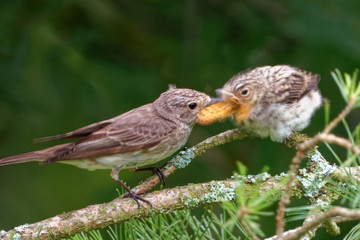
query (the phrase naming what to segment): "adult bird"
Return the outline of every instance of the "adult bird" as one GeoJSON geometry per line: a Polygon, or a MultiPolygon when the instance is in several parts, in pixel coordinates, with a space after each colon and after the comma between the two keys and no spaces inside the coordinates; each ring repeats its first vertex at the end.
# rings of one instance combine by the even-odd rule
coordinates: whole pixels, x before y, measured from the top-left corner
{"type": "Polygon", "coordinates": [[[40,141],[47,141],[61,139],[79,138],[78,141],[63,144],[40,150],[0,159],[0,165],[5,165],[33,161],[40,161],[40,164],[47,164],[55,162],[60,162],[91,170],[98,169],[112,169],[111,173],[111,177],[119,183],[128,191],[128,195],[132,197],[140,208],[139,200],[151,204],[146,200],[132,191],[119,179],[119,171],[128,168],[135,168],[155,163],[170,156],[185,144],[195,123],[198,113],[211,101],[210,97],[203,93],[189,89],[177,89],[171,86],[170,89],[160,95],[160,97],[153,102],[134,109],[113,118],[86,126],[71,132],[60,135],[37,139],[40,141]]]}

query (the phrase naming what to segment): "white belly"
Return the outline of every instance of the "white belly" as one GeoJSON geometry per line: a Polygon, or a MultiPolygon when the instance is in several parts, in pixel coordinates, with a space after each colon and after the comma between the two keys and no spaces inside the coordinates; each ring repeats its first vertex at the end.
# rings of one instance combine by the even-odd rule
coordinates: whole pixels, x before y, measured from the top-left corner
{"type": "Polygon", "coordinates": [[[290,136],[293,131],[300,131],[306,127],[310,122],[311,117],[315,111],[317,109],[321,106],[322,102],[319,91],[312,91],[305,96],[298,102],[291,104],[270,104],[265,107],[262,105],[257,105],[252,108],[248,119],[244,121],[241,125],[246,129],[254,132],[261,137],[269,137],[274,141],[281,141],[287,137],[290,136]]]}

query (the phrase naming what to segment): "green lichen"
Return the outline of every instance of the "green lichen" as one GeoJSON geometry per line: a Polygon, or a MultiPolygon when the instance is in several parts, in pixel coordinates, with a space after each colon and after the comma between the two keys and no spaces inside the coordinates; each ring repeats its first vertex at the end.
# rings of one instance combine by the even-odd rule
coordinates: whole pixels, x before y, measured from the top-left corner
{"type": "Polygon", "coordinates": [[[341,232],[341,230],[339,226],[332,220],[328,220],[330,219],[326,220],[323,224],[326,230],[330,235],[335,236],[339,235],[341,232]]]}
{"type": "Polygon", "coordinates": [[[159,208],[155,209],[149,209],[148,211],[148,215],[151,216],[161,214],[163,214],[167,212],[167,210],[162,208],[159,208]]]}
{"type": "Polygon", "coordinates": [[[257,175],[249,175],[245,176],[237,174],[232,178],[234,178],[239,181],[242,181],[248,183],[254,183],[263,182],[271,178],[271,175],[269,173],[265,172],[257,175]]]}
{"type": "Polygon", "coordinates": [[[290,136],[291,137],[284,142],[284,143],[287,147],[296,151],[297,149],[298,151],[299,144],[300,144],[309,139],[309,137],[305,134],[297,132],[295,132],[290,136]]]}
{"type": "Polygon", "coordinates": [[[310,202],[322,208],[328,207],[329,203],[318,197],[322,196],[326,197],[326,194],[320,191],[329,181],[328,176],[338,169],[336,165],[330,165],[316,149],[313,153],[309,153],[307,156],[310,160],[308,164],[307,168],[299,169],[297,178],[303,186],[304,196],[307,197],[310,202]]]}
{"type": "Polygon", "coordinates": [[[311,230],[310,232],[305,234],[304,236],[299,239],[301,240],[311,240],[315,235],[311,230]]]}
{"type": "Polygon", "coordinates": [[[24,230],[30,225],[28,224],[24,224],[19,226],[18,226],[14,228],[15,231],[20,233],[24,232],[24,230]]]}
{"type": "Polygon", "coordinates": [[[184,203],[186,206],[191,207],[195,207],[199,205],[201,201],[199,200],[201,199],[189,197],[188,198],[184,203]]]}
{"type": "Polygon", "coordinates": [[[5,230],[1,230],[0,233],[0,238],[6,235],[6,231],[5,230]]]}
{"type": "Polygon", "coordinates": [[[13,235],[12,238],[14,240],[20,240],[21,239],[21,235],[18,233],[17,233],[13,235]]]}
{"type": "Polygon", "coordinates": [[[283,180],[285,179],[283,178],[288,178],[288,174],[283,172],[278,175],[273,176],[274,181],[279,182],[283,180]]]}
{"type": "Polygon", "coordinates": [[[179,169],[181,168],[185,168],[192,160],[195,156],[194,150],[196,149],[194,147],[181,151],[168,162],[172,164],[177,168],[179,169]]]}
{"type": "Polygon", "coordinates": [[[302,188],[299,183],[298,180],[296,180],[292,182],[292,187],[293,191],[291,193],[291,198],[294,199],[302,199],[303,197],[302,190],[303,192],[302,188]]]}
{"type": "Polygon", "coordinates": [[[226,201],[230,201],[235,199],[235,189],[231,187],[227,187],[222,183],[211,183],[213,184],[210,189],[210,192],[207,193],[203,195],[200,199],[202,202],[207,203],[221,202],[226,201]]]}

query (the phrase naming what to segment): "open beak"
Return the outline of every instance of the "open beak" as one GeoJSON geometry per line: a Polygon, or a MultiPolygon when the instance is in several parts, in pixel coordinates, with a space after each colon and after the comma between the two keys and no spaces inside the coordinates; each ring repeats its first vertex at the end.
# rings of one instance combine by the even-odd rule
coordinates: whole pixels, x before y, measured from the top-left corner
{"type": "Polygon", "coordinates": [[[211,105],[222,101],[222,99],[218,98],[211,98],[211,101],[207,104],[204,106],[206,107],[211,105]]]}
{"type": "Polygon", "coordinates": [[[197,118],[196,122],[203,125],[207,125],[212,123],[216,121],[220,121],[225,119],[236,111],[238,107],[238,105],[232,101],[223,101],[222,99],[218,98],[211,98],[211,102],[210,103],[206,105],[206,107],[201,110],[197,118]]]}

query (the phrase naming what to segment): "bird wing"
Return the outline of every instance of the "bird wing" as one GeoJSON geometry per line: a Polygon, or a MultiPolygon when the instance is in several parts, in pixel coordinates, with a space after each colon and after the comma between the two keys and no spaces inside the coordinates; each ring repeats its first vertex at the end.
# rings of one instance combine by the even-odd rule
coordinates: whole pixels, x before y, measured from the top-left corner
{"type": "Polygon", "coordinates": [[[113,122],[105,127],[90,134],[78,141],[57,150],[53,156],[45,160],[42,164],[45,164],[57,161],[75,159],[90,158],[102,156],[106,156],[118,153],[131,152],[147,149],[158,144],[174,132],[177,127],[175,123],[160,117],[155,114],[152,108],[143,106],[121,115],[113,122]]]}
{"type": "Polygon", "coordinates": [[[264,100],[269,102],[286,103],[292,103],[296,102],[302,98],[306,94],[312,90],[316,90],[318,87],[318,83],[320,80],[320,75],[314,74],[298,69],[294,72],[289,75],[289,76],[277,79],[271,87],[271,91],[268,92],[267,96],[270,96],[264,100]]]}
{"type": "Polygon", "coordinates": [[[63,139],[80,138],[85,137],[96,131],[97,131],[111,124],[116,121],[116,120],[119,116],[113,118],[99,122],[94,123],[78,129],[67,133],[53,136],[49,136],[35,139],[34,140],[36,143],[49,141],[63,139]]]}

